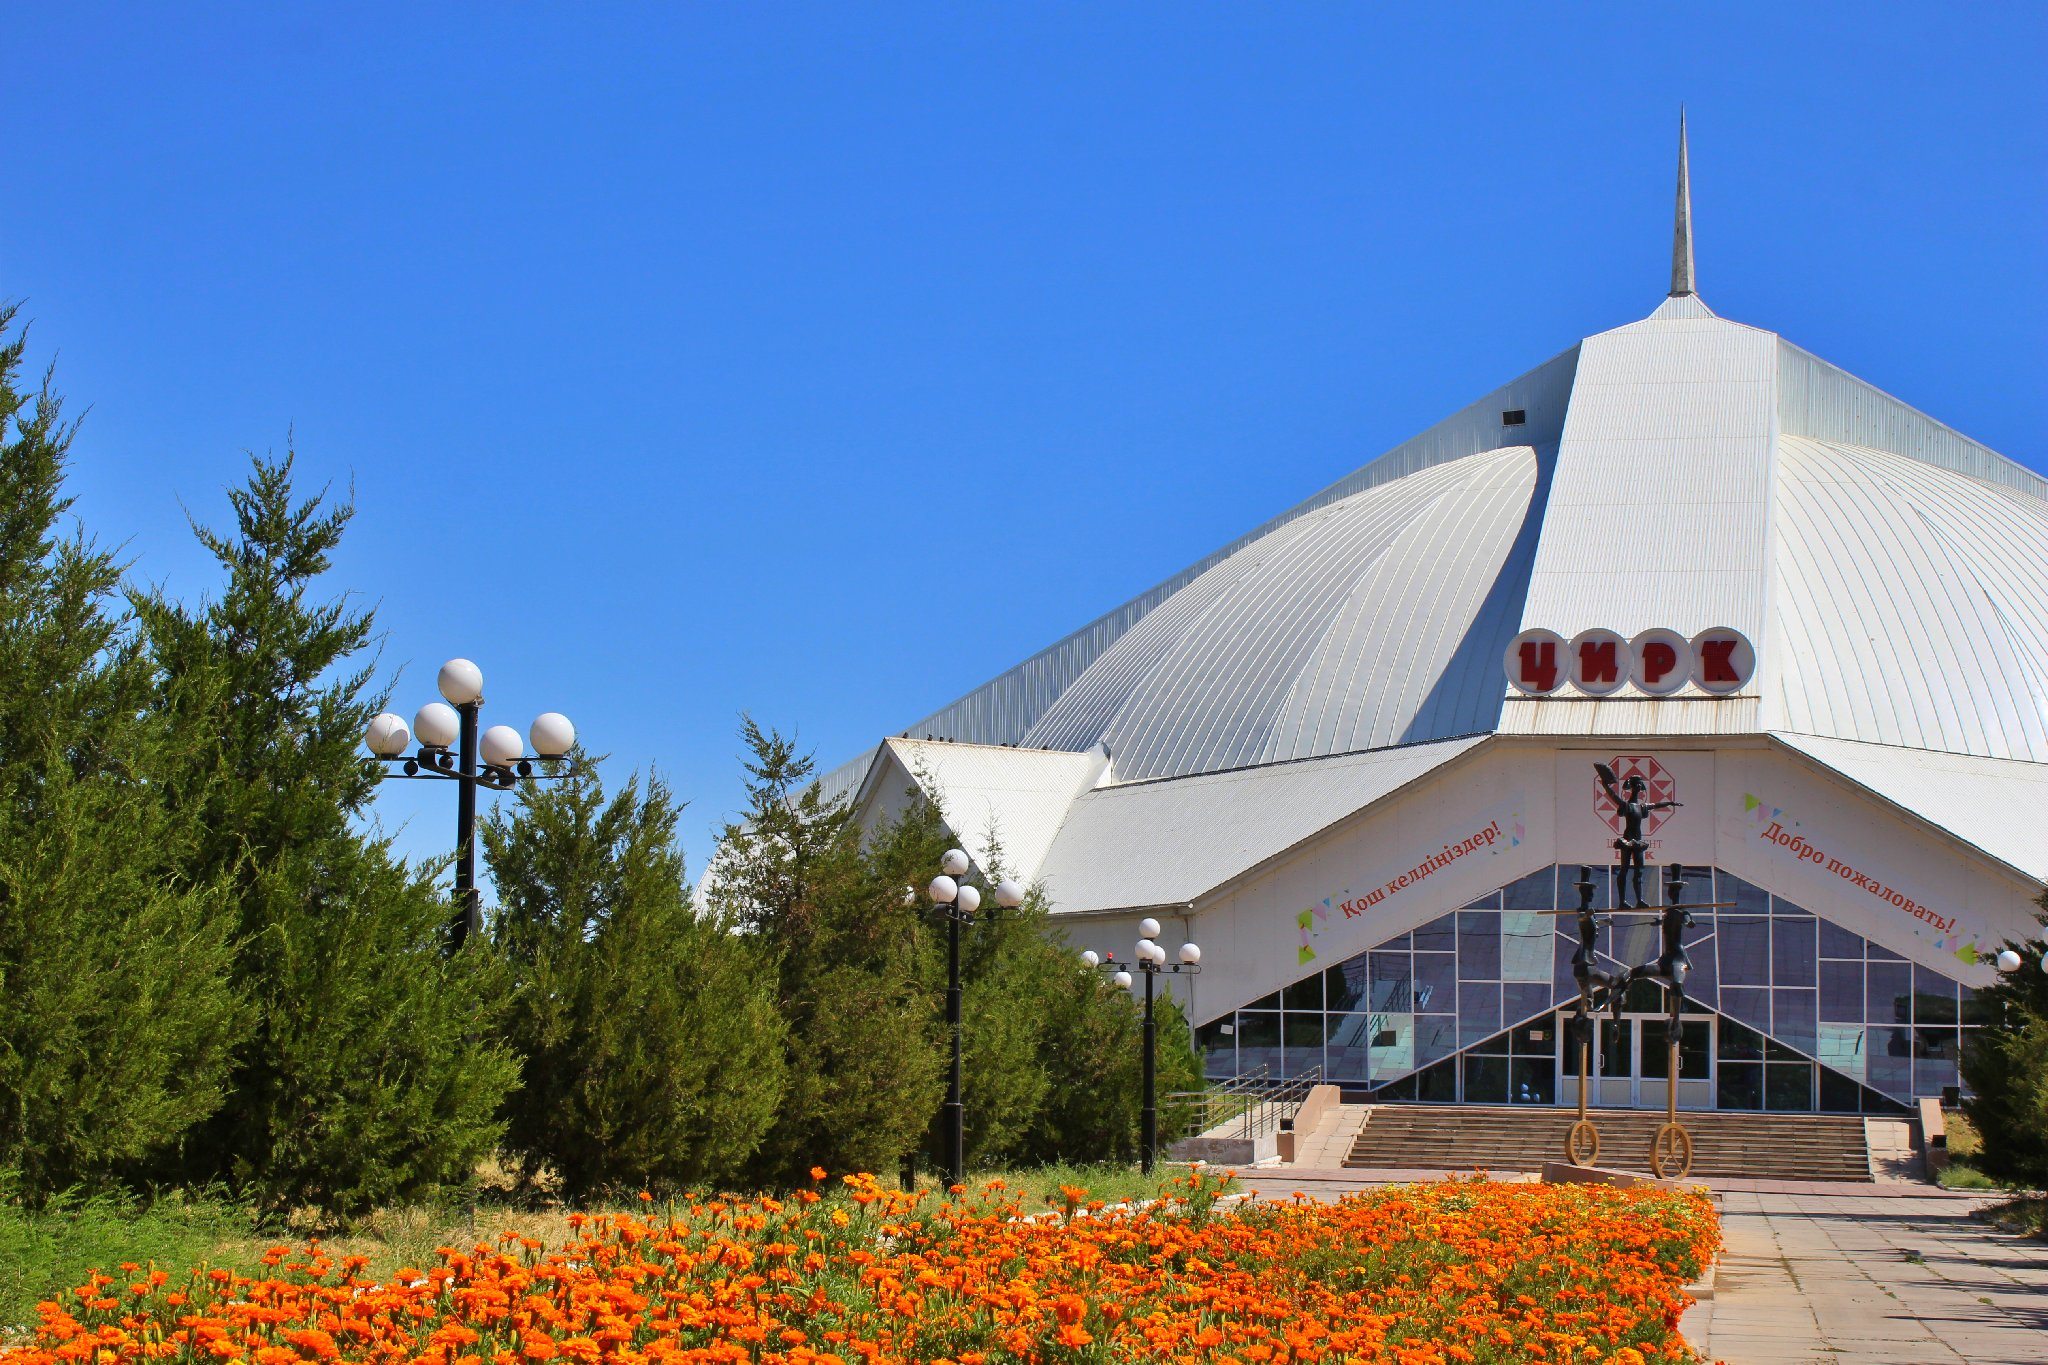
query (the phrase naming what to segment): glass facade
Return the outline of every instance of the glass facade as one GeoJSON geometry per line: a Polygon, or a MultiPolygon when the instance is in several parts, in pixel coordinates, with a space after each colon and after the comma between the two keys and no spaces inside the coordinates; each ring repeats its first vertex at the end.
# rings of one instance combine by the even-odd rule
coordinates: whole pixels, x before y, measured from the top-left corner
{"type": "MultiPolygon", "coordinates": [[[[1212,1078],[1264,1069],[1277,1078],[1321,1066],[1326,1079],[1385,1097],[1492,1103],[1556,1103],[1560,1075],[1576,1075],[1559,1044],[1558,1008],[1576,1001],[1574,919],[1545,912],[1576,903],[1576,868],[1551,866],[1203,1026],[1196,1035],[1212,1078]]],[[[1709,1082],[1719,1108],[1849,1111],[1886,1109],[1958,1084],[1957,1061],[1965,1033],[1978,1023],[1970,989],[1723,871],[1690,867],[1685,900],[1728,903],[1697,915],[1685,942],[1692,966],[1681,1038],[1681,1079],[1709,1082]]],[[[1669,1068],[1663,1021],[1629,1019],[1619,1033],[1605,1024],[1600,1043],[1603,1075],[1632,1074],[1661,1080],[1669,1068]]],[[[1610,972],[1655,959],[1660,947],[1657,918],[1647,915],[1608,921],[1600,966],[1610,972]]],[[[1663,1013],[1662,988],[1639,982],[1626,1009],[1645,1016],[1663,1013]]],[[[1610,909],[1616,897],[1611,869],[1596,869],[1595,907],[1610,909]]]]}

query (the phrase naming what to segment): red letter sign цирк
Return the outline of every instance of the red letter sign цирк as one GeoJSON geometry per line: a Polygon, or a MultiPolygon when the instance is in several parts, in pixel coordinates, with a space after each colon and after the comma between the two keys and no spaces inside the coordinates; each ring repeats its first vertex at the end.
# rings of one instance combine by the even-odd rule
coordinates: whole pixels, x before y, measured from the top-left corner
{"type": "Polygon", "coordinates": [[[1595,628],[1583,631],[1568,641],[1554,631],[1538,628],[1522,632],[1510,642],[1503,661],[1510,685],[1527,696],[1551,696],[1568,684],[1585,696],[1605,698],[1632,683],[1640,694],[1658,697],[1674,695],[1689,683],[1712,696],[1741,692],[1754,675],[1756,658],[1753,646],[1739,630],[1717,626],[1688,639],[1674,631],[1653,627],[1628,640],[1613,631],[1595,628]]]}

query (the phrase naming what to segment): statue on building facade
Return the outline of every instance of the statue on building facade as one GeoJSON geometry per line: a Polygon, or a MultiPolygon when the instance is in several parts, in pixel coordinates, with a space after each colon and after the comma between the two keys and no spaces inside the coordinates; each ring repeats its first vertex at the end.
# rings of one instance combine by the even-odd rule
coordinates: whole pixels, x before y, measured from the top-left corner
{"type": "Polygon", "coordinates": [[[1632,774],[1624,781],[1619,780],[1612,767],[1603,762],[1595,762],[1596,773],[1607,796],[1614,805],[1622,823],[1621,832],[1613,844],[1620,855],[1620,873],[1616,909],[1647,909],[1643,884],[1648,844],[1644,823],[1653,812],[1680,807],[1683,803],[1668,800],[1653,802],[1642,800],[1648,785],[1641,776],[1632,774]],[[1631,871],[1633,875],[1633,906],[1629,900],[1628,887],[1631,871]]]}

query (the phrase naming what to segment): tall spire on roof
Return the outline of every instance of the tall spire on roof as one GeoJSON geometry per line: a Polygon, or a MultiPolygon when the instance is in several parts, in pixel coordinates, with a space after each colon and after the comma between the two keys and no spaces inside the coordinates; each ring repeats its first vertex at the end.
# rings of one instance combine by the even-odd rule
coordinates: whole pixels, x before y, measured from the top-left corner
{"type": "Polygon", "coordinates": [[[1696,287],[1689,180],[1689,166],[1685,114],[1681,105],[1679,148],[1674,235],[1670,297],[1696,295],[1696,287]]]}

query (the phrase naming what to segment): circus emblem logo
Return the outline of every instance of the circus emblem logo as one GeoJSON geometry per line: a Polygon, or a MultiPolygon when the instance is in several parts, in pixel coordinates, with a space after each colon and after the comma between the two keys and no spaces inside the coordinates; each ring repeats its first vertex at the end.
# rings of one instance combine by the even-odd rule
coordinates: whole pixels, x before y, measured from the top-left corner
{"type": "MultiPolygon", "coordinates": [[[[1678,800],[1676,776],[1654,757],[1647,755],[1616,755],[1609,764],[1624,792],[1631,777],[1640,777],[1646,786],[1641,799],[1650,805],[1678,800]]],[[[1614,801],[1596,778],[1593,785],[1595,813],[1618,837],[1624,835],[1624,820],[1614,801]]],[[[1676,812],[1670,809],[1648,811],[1642,822],[1643,838],[1653,838],[1676,812]]]]}

